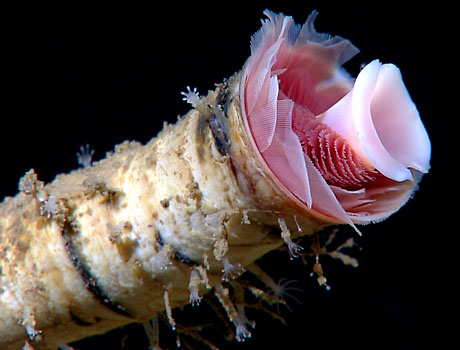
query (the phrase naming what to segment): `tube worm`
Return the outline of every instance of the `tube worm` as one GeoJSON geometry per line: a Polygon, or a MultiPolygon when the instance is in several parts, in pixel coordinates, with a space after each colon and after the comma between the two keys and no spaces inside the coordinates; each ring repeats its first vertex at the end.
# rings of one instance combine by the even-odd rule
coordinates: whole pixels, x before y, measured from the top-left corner
{"type": "Polygon", "coordinates": [[[251,56],[241,70],[203,98],[190,89],[185,95],[194,108],[174,125],[165,125],[162,132],[145,145],[130,141],[117,146],[105,159],[64,175],[45,185],[32,170],[20,180],[20,194],[2,201],[0,208],[0,347],[8,349],[54,349],[75,340],[135,322],[150,324],[146,329],[152,333],[159,327],[152,318],[165,311],[171,325],[175,326],[172,309],[189,303],[197,305],[206,291],[213,291],[236,328],[236,339],[242,340],[250,335],[242,306],[234,304],[224,280],[230,282],[265,254],[286,244],[293,258],[302,250],[295,242],[296,237],[313,234],[326,226],[344,224],[353,226],[383,220],[396,211],[409,199],[421,178],[429,170],[430,142],[416,108],[403,84],[400,72],[394,65],[373,61],[353,80],[341,66],[359,51],[350,42],[340,37],[316,32],[313,25],[317,13],[313,12],[303,26],[296,25],[290,17],[266,11],[267,18],[251,41],[251,56]]]}

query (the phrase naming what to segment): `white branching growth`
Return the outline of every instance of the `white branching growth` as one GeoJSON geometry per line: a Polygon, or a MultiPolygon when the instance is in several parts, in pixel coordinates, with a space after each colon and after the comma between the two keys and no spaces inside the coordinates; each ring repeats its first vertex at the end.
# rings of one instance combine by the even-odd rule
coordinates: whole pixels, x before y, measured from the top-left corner
{"type": "Polygon", "coordinates": [[[251,333],[247,327],[250,324],[246,317],[244,313],[244,308],[240,303],[235,307],[229,297],[229,290],[221,285],[217,285],[215,294],[224,308],[229,318],[234,324],[236,329],[235,333],[235,337],[237,341],[243,341],[247,338],[251,337],[251,333]]]}
{"type": "Polygon", "coordinates": [[[94,154],[94,150],[89,149],[89,144],[85,144],[87,145],[85,147],[81,146],[80,148],[80,152],[77,152],[77,159],[79,164],[84,168],[91,166],[92,162],[92,158],[94,154]]]}
{"type": "Polygon", "coordinates": [[[222,259],[223,268],[222,271],[223,272],[222,279],[227,281],[231,279],[235,279],[236,278],[244,272],[244,268],[239,263],[237,264],[231,264],[227,256],[224,256],[222,259]]]}
{"type": "MultiPolygon", "coordinates": [[[[299,252],[303,250],[303,248],[299,245],[293,242],[291,238],[291,234],[288,228],[284,219],[282,218],[278,218],[278,220],[281,230],[281,236],[288,247],[290,257],[292,259],[296,257],[299,257],[299,252]]],[[[295,225],[298,225],[297,221],[295,225]]],[[[300,228],[298,232],[301,232],[300,228]]]]}
{"type": "Polygon", "coordinates": [[[190,280],[189,284],[190,294],[189,300],[191,305],[193,306],[198,305],[201,301],[202,297],[199,296],[199,285],[203,282],[201,277],[198,271],[194,269],[192,269],[190,276],[190,280]]]}
{"type": "Polygon", "coordinates": [[[181,92],[182,95],[185,96],[183,99],[185,101],[195,108],[200,101],[199,93],[197,92],[197,88],[194,88],[192,91],[188,85],[187,87],[187,92],[181,92]]]}

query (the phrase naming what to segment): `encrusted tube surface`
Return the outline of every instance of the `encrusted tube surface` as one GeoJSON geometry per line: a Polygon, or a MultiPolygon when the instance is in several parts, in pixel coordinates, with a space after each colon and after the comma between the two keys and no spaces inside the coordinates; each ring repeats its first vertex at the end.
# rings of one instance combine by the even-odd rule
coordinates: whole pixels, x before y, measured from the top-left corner
{"type": "Polygon", "coordinates": [[[53,349],[62,344],[134,322],[143,322],[165,310],[164,297],[166,291],[171,308],[189,303],[192,286],[191,274],[198,269],[206,274],[207,284],[199,286],[199,294],[221,284],[224,270],[239,265],[244,268],[269,251],[282,245],[279,222],[280,218],[286,222],[293,235],[308,234],[331,222],[304,211],[291,197],[285,196],[265,172],[251,145],[239,109],[239,97],[236,93],[239,74],[205,97],[202,103],[173,125],[166,125],[161,133],[144,146],[134,142],[126,142],[116,147],[114,152],[92,166],[59,176],[45,187],[31,170],[21,181],[22,192],[15,197],[7,198],[0,206],[0,241],[1,263],[0,290],[0,348],[21,349],[27,341],[36,348],[53,349]]]}

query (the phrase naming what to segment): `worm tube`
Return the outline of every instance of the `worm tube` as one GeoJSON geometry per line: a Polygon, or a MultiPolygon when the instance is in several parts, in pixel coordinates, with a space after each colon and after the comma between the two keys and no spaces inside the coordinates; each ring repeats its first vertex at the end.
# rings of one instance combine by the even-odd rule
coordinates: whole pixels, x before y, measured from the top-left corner
{"type": "Polygon", "coordinates": [[[267,12],[269,18],[251,41],[252,54],[242,70],[202,98],[192,91],[185,96],[195,107],[174,125],[166,125],[161,133],[145,145],[130,141],[119,145],[106,159],[64,175],[45,186],[32,169],[20,180],[20,194],[0,203],[0,348],[15,349],[32,346],[38,349],[54,349],[69,342],[134,322],[152,325],[150,319],[165,311],[172,326],[176,327],[171,309],[190,303],[197,305],[206,291],[214,291],[235,327],[238,341],[250,336],[243,307],[233,305],[227,285],[264,254],[286,243],[293,258],[302,250],[293,240],[301,235],[313,234],[325,226],[343,223],[353,225],[383,219],[398,209],[408,199],[421,175],[428,170],[429,140],[396,70],[376,62],[364,70],[354,83],[340,65],[358,51],[347,40],[315,32],[313,25],[315,12],[302,27],[295,25],[291,18],[267,12]],[[393,142],[392,133],[411,135],[403,142],[393,142]],[[391,115],[391,123],[385,123],[387,114],[391,115]],[[386,104],[389,99],[402,102],[386,104]]]}

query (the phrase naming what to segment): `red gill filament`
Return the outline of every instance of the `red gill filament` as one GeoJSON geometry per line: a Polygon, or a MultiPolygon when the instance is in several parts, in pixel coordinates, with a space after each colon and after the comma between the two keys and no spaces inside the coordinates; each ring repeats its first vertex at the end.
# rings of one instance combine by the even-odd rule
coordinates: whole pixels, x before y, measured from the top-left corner
{"type": "Polygon", "coordinates": [[[317,120],[316,116],[324,112],[344,96],[347,92],[343,86],[336,86],[332,85],[323,91],[316,89],[321,80],[316,74],[305,70],[301,73],[298,69],[288,70],[280,75],[280,92],[277,100],[289,98],[295,102],[292,118],[292,127],[300,142],[304,153],[310,159],[329,185],[336,186],[348,190],[355,190],[380,184],[386,178],[375,169],[365,164],[356,153],[345,138],[326,125],[317,120]]]}

